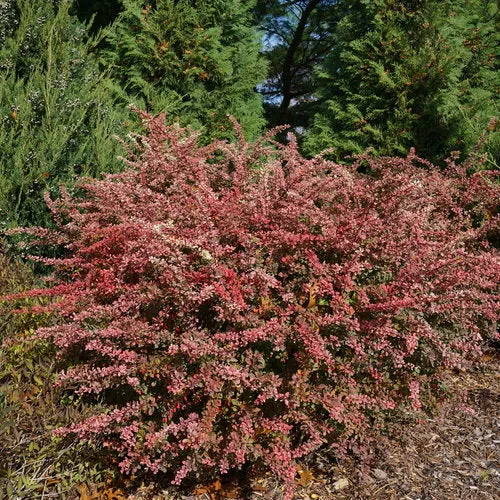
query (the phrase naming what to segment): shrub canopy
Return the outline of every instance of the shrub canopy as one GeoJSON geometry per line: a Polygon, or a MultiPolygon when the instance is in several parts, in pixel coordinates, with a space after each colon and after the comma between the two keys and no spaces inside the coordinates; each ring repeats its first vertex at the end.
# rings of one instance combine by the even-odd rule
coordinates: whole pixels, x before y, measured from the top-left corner
{"type": "Polygon", "coordinates": [[[52,339],[69,367],[61,373],[59,382],[106,403],[108,410],[60,431],[89,439],[118,451],[123,471],[145,470],[171,473],[174,484],[195,473],[223,473],[246,464],[267,466],[284,481],[290,499],[296,470],[295,461],[327,443],[340,454],[383,412],[398,408],[420,409],[424,403],[421,394],[441,367],[460,366],[469,354],[479,350],[481,335],[491,333],[497,316],[493,294],[500,274],[499,259],[487,241],[498,222],[492,200],[498,199],[498,189],[489,171],[466,176],[467,165],[457,167],[452,160],[443,172],[410,152],[406,158],[359,158],[351,168],[318,157],[307,161],[298,154],[293,137],[287,146],[269,143],[269,135],[251,145],[241,138],[238,143],[216,142],[200,148],[195,134],[144,114],[149,135],[134,137],[125,172],[99,180],[81,181],[78,196],[65,191],[58,201],[47,199],[58,229],[25,229],[38,243],[64,245],[66,256],[45,261],[55,267],[49,288],[30,291],[31,296],[52,296],[58,300],[37,309],[57,311],[62,319],[58,325],[40,329],[39,335],[52,339]]]}

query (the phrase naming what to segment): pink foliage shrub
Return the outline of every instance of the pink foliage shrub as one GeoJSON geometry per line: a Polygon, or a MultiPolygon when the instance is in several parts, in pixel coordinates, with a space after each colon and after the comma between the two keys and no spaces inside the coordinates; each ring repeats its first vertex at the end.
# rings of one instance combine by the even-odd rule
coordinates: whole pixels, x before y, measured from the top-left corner
{"type": "Polygon", "coordinates": [[[342,452],[379,412],[402,407],[421,408],[420,389],[440,368],[458,366],[480,348],[482,335],[492,334],[497,315],[495,289],[500,273],[497,253],[488,242],[498,223],[494,203],[499,193],[492,173],[482,172],[469,176],[451,161],[444,173],[411,153],[407,158],[359,158],[353,166],[338,165],[321,158],[306,160],[299,155],[293,140],[287,147],[270,143],[269,136],[252,145],[219,143],[199,148],[194,133],[164,125],[163,119],[142,115],[149,129],[148,137],[134,137],[126,173],[80,182],[80,195],[63,194],[58,201],[48,200],[58,230],[28,229],[38,244],[64,245],[66,256],[48,261],[54,269],[49,288],[29,293],[57,298],[49,307],[63,318],[59,325],[40,329],[39,334],[52,340],[70,367],[60,375],[60,382],[107,401],[109,410],[58,432],[75,434],[118,451],[123,471],[170,472],[176,485],[192,473],[223,473],[246,464],[267,466],[282,479],[291,498],[297,459],[326,444],[342,452]],[[369,173],[357,173],[362,163],[369,173]]]}

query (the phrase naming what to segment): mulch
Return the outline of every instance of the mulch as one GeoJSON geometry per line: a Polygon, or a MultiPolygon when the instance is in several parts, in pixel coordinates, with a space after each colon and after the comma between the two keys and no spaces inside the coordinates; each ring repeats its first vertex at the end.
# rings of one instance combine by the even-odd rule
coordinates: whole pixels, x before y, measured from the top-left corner
{"type": "Polygon", "coordinates": [[[418,500],[492,500],[500,499],[500,360],[497,352],[484,356],[483,361],[468,372],[448,374],[445,381],[453,395],[441,406],[438,415],[409,424],[396,425],[389,438],[380,442],[377,451],[379,461],[371,472],[363,471],[351,466],[351,471],[357,479],[351,487],[341,494],[330,493],[321,498],[329,499],[418,500]]]}

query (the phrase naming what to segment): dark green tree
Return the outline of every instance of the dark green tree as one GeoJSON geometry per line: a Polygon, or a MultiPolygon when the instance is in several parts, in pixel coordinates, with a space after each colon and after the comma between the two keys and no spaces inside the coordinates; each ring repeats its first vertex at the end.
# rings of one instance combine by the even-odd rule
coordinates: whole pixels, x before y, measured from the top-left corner
{"type": "Polygon", "coordinates": [[[153,113],[167,112],[167,119],[204,130],[206,136],[225,137],[231,134],[232,129],[227,115],[231,114],[239,120],[249,138],[256,136],[264,125],[261,98],[254,88],[265,76],[265,61],[259,55],[260,42],[258,32],[252,24],[252,10],[254,2],[250,0],[160,0],[150,3],[133,0],[123,0],[124,10],[106,37],[106,47],[103,56],[103,63],[110,67],[116,79],[127,90],[131,101],[153,113]]]}
{"type": "MultiPolygon", "coordinates": [[[[454,0],[354,0],[341,2],[342,18],[333,31],[334,46],[319,74],[320,82],[317,95],[322,105],[305,140],[305,148],[310,154],[334,146],[338,160],[348,154],[359,153],[370,147],[378,154],[397,155],[404,154],[414,145],[418,154],[438,162],[452,151],[471,152],[487,128],[494,128],[491,121],[498,111],[497,78],[494,65],[499,46],[495,44],[495,13],[497,8],[492,2],[477,0],[458,1],[454,0]]],[[[482,148],[489,153],[491,162],[498,158],[499,146],[498,132],[491,132],[482,148]]]]}
{"type": "Polygon", "coordinates": [[[43,191],[54,189],[61,181],[71,181],[76,175],[94,175],[120,168],[121,164],[116,158],[120,147],[112,135],[122,133],[127,109],[114,107],[119,91],[109,79],[99,71],[97,62],[89,52],[93,42],[88,36],[85,26],[69,14],[71,2],[64,0],[57,2],[50,0],[0,0],[0,220],[3,227],[19,224],[44,224],[47,215],[43,195],[43,191]]]}
{"type": "Polygon", "coordinates": [[[122,4],[121,0],[73,0],[73,11],[81,21],[88,23],[92,22],[91,30],[95,33],[100,29],[112,23],[116,18],[121,10],[122,4]]]}
{"type": "Polygon", "coordinates": [[[331,33],[337,21],[338,10],[337,6],[338,0],[258,0],[255,11],[256,19],[264,35],[264,46],[263,53],[269,63],[269,76],[259,89],[264,98],[267,119],[271,126],[286,124],[298,129],[307,128],[310,116],[315,112],[317,101],[313,96],[318,84],[315,69],[321,63],[332,48],[332,40],[331,33]]]}

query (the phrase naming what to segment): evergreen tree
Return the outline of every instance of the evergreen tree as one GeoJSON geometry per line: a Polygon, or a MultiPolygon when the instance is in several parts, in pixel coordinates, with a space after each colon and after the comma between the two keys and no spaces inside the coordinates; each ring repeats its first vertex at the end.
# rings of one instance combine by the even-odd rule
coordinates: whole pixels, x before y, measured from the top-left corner
{"type": "Polygon", "coordinates": [[[232,114],[238,119],[249,137],[256,136],[264,124],[261,99],[254,87],[265,78],[265,63],[258,53],[260,45],[257,30],[251,25],[253,0],[208,0],[204,1],[180,0],[158,0],[151,5],[135,0],[123,0],[124,10],[110,31],[106,39],[108,49],[104,51],[103,63],[111,66],[114,75],[129,93],[131,101],[153,113],[166,112],[169,120],[201,129],[206,125],[206,134],[224,137],[233,132],[227,115],[232,114]]]}
{"type": "Polygon", "coordinates": [[[300,130],[308,127],[310,116],[315,112],[317,101],[312,97],[317,87],[317,79],[314,70],[323,60],[332,48],[331,30],[337,21],[337,0],[258,0],[255,12],[256,18],[264,34],[264,48],[263,53],[269,63],[269,76],[259,89],[264,98],[267,119],[271,126],[286,124],[300,130]]]}
{"type": "Polygon", "coordinates": [[[97,62],[89,53],[93,43],[88,38],[85,27],[69,14],[71,2],[64,0],[55,3],[51,0],[1,0],[0,5],[0,219],[4,227],[19,224],[43,224],[47,215],[42,192],[55,188],[61,181],[69,181],[77,175],[96,175],[103,171],[112,171],[122,166],[117,159],[118,145],[112,134],[124,132],[120,129],[125,115],[114,109],[116,87],[99,71],[97,62]]]}
{"type": "MultiPolygon", "coordinates": [[[[494,59],[495,53],[494,8],[492,3],[479,0],[456,1],[428,0],[357,0],[340,3],[344,14],[333,33],[334,47],[323,66],[318,96],[323,104],[305,141],[305,148],[310,153],[332,147],[337,148],[337,159],[349,154],[360,153],[370,146],[379,155],[405,154],[411,146],[415,146],[419,154],[435,161],[440,161],[454,149],[466,153],[472,150],[498,109],[495,82],[494,59]]],[[[493,159],[498,157],[499,141],[498,132],[490,135],[484,147],[493,159]]]]}

